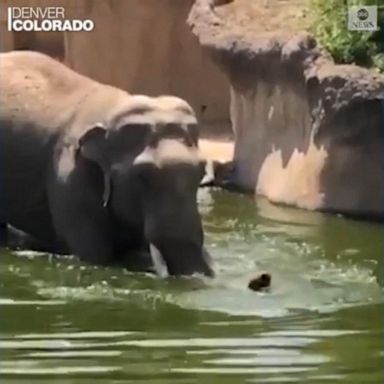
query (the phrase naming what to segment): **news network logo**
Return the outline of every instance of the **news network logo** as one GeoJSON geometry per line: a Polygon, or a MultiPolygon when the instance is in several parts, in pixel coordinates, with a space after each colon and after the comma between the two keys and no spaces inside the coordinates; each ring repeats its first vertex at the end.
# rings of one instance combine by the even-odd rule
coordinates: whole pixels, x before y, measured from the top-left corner
{"type": "Polygon", "coordinates": [[[94,28],[94,22],[89,19],[82,20],[78,19],[67,19],[65,16],[65,9],[61,7],[8,7],[7,18],[7,23],[8,31],[59,31],[63,32],[68,31],[92,31],[94,28]]]}
{"type": "Polygon", "coordinates": [[[374,31],[378,30],[377,22],[378,16],[377,10],[377,6],[348,6],[348,29],[354,31],[374,31]]]}

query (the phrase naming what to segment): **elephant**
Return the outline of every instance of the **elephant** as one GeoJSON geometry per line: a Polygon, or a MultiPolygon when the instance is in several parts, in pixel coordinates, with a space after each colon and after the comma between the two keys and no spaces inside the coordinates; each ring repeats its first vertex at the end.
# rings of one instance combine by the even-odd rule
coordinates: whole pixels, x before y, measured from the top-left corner
{"type": "Polygon", "coordinates": [[[175,96],[164,95],[156,97],[134,95],[112,86],[100,83],[76,72],[65,65],[41,53],[29,51],[15,51],[0,54],[0,221],[24,232],[49,252],[74,254],[81,260],[90,264],[129,266],[149,264],[159,272],[174,276],[198,274],[214,276],[210,257],[204,246],[204,235],[197,203],[197,191],[204,172],[204,161],[198,149],[198,122],[192,107],[184,100],[175,96]]]}

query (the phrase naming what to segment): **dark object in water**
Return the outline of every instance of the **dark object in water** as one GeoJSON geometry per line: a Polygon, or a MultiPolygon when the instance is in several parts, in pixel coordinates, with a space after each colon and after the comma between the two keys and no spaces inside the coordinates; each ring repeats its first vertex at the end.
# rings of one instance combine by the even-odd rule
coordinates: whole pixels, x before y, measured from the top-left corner
{"type": "Polygon", "coordinates": [[[248,288],[254,291],[260,291],[266,288],[270,287],[271,281],[271,275],[268,273],[262,273],[262,274],[255,278],[251,279],[248,285],[248,288]]]}

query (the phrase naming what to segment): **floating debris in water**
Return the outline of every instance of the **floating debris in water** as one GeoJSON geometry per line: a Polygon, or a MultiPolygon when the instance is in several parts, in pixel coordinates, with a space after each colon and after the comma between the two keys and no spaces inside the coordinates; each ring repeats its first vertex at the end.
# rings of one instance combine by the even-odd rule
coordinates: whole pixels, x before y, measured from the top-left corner
{"type": "Polygon", "coordinates": [[[250,280],[248,284],[248,288],[254,291],[260,291],[265,290],[265,289],[270,287],[271,281],[271,275],[268,273],[263,273],[258,276],[250,280]]]}

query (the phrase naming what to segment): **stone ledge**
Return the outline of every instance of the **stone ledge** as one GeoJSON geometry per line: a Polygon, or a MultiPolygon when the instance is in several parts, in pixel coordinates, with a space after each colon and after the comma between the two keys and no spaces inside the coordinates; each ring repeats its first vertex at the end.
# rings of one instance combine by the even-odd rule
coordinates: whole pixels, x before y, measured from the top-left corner
{"type": "Polygon", "coordinates": [[[219,16],[220,7],[226,7],[230,1],[214,0],[197,0],[189,13],[188,24],[202,46],[210,52],[214,60],[227,76],[231,89],[231,99],[230,114],[235,137],[234,164],[236,181],[241,187],[265,196],[271,201],[305,208],[339,212],[355,215],[384,217],[384,138],[382,134],[383,118],[384,76],[371,70],[353,65],[336,65],[329,54],[318,44],[313,36],[305,31],[262,31],[242,25],[237,25],[219,16]]]}

